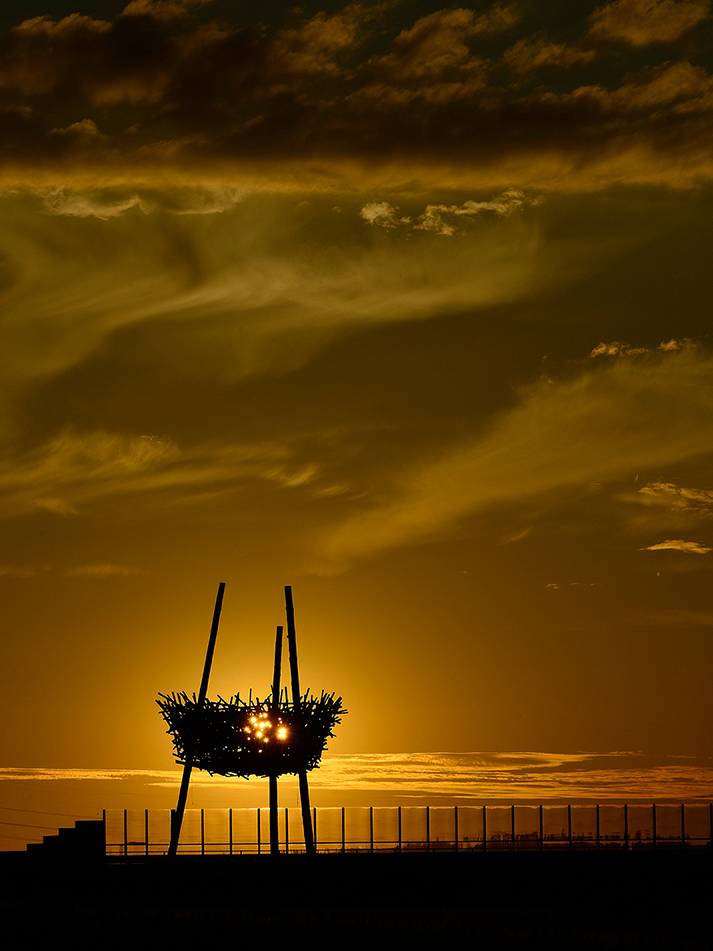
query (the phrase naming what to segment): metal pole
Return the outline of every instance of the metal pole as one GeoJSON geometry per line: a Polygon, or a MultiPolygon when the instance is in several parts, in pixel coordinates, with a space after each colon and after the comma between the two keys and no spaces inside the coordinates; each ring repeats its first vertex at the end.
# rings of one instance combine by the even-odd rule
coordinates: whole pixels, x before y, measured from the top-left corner
{"type": "Polygon", "coordinates": [[[426,806],[426,826],[427,848],[427,852],[430,852],[430,806],[426,806]]]}
{"type": "Polygon", "coordinates": [[[459,851],[459,834],[458,811],[458,807],[457,804],[454,808],[454,829],[455,847],[455,851],[459,851]]]}
{"type": "Polygon", "coordinates": [[[345,807],[341,807],[341,812],[342,839],[342,853],[345,853],[346,847],[346,835],[345,812],[345,807]]]}
{"type": "MultiPolygon", "coordinates": [[[[277,776],[272,773],[269,777],[269,812],[270,834],[270,851],[273,856],[279,855],[278,799],[277,776]]],[[[272,715],[275,719],[278,715],[280,690],[282,645],[283,641],[283,626],[278,626],[276,632],[273,680],[271,701],[272,715]]]]}
{"type": "Polygon", "coordinates": [[[628,850],[629,846],[628,823],[628,806],[624,803],[624,848],[628,850]]]}
{"type": "Polygon", "coordinates": [[[147,857],[149,854],[149,813],[148,809],[145,809],[145,820],[144,824],[145,828],[145,853],[147,857]]]}
{"type": "Polygon", "coordinates": [[[657,836],[656,813],[656,806],[655,802],[652,806],[652,814],[653,836],[653,849],[656,850],[657,848],[657,836]]]}
{"type": "Polygon", "coordinates": [[[483,823],[483,852],[487,851],[487,840],[486,817],[486,807],[485,804],[482,808],[483,812],[483,817],[482,815],[483,823]]]}
{"type": "Polygon", "coordinates": [[[231,807],[229,810],[229,854],[232,855],[233,853],[233,811],[231,807]]]}
{"type": "Polygon", "coordinates": [[[370,809],[370,850],[373,854],[374,848],[374,835],[373,812],[373,805],[370,809]]]}
{"type": "MultiPolygon", "coordinates": [[[[288,640],[293,700],[293,707],[298,718],[301,710],[301,696],[300,691],[293,602],[291,586],[285,586],[285,592],[287,623],[287,636],[288,640]]],[[[298,777],[306,853],[314,856],[315,850],[312,826],[307,773],[305,768],[298,773],[298,777]]]]}
{"type": "Polygon", "coordinates": [[[398,808],[398,850],[400,854],[402,851],[402,808],[400,805],[398,808]]]}
{"type": "Polygon", "coordinates": [[[571,852],[572,849],[572,820],[571,805],[568,805],[568,847],[571,852]]]}
{"type": "MultiPolygon", "coordinates": [[[[176,855],[185,808],[193,762],[193,752],[187,751],[177,806],[175,811],[172,815],[171,839],[168,852],[169,858],[176,855]]],[[[211,629],[197,705],[201,706],[205,700],[213,657],[225,587],[225,583],[220,582],[218,590],[211,629]]]]}
{"type": "Polygon", "coordinates": [[[681,845],[684,850],[685,848],[685,804],[681,802],[681,845]]]}

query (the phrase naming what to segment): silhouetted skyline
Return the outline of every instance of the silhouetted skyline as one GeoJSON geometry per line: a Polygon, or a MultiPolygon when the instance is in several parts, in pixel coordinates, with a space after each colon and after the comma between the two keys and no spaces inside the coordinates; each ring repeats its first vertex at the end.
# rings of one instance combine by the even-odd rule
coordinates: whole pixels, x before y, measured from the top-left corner
{"type": "Polygon", "coordinates": [[[336,690],[350,714],[328,749],[335,755],[548,751],[566,757],[585,751],[639,751],[660,761],[711,756],[713,354],[711,350],[711,12],[705,0],[469,4],[459,9],[420,2],[284,5],[139,0],[129,3],[9,3],[2,11],[0,192],[2,280],[0,513],[3,517],[1,761],[9,767],[173,769],[172,747],[153,700],[160,691],[197,690],[216,585],[227,585],[209,696],[269,692],[275,625],[284,623],[283,586],[293,587],[303,688],[336,690]]]}

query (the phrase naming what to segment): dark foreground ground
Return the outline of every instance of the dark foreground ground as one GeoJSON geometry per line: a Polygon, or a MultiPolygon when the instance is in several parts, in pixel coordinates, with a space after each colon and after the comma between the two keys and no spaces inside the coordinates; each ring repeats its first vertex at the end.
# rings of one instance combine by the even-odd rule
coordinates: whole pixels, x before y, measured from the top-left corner
{"type": "Polygon", "coordinates": [[[5,934],[13,934],[12,924],[20,924],[20,939],[45,940],[67,935],[94,941],[194,940],[267,941],[287,941],[292,949],[339,945],[349,948],[368,943],[369,951],[413,942],[415,948],[431,941],[490,951],[505,949],[713,949],[713,852],[649,852],[592,853],[356,855],[284,856],[278,858],[179,857],[172,863],[160,856],[126,865],[47,863],[15,852],[0,855],[0,873],[3,882],[0,909],[5,934]]]}

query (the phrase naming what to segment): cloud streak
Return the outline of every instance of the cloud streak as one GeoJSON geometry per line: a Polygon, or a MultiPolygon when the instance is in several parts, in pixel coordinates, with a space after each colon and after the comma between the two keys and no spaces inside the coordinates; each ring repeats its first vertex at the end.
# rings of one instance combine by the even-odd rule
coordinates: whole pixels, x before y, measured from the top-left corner
{"type": "Polygon", "coordinates": [[[682,539],[670,539],[639,550],[653,551],[660,550],[676,550],[687,553],[708,554],[712,549],[698,542],[690,541],[685,541],[682,539]]]}
{"type": "MultiPolygon", "coordinates": [[[[0,465],[0,489],[3,493],[0,516],[8,518],[44,509],[63,516],[79,514],[80,508],[105,499],[129,495],[161,493],[165,503],[174,497],[188,502],[195,494],[199,502],[207,489],[215,493],[234,493],[246,480],[263,480],[289,489],[303,485],[312,480],[318,470],[294,461],[288,448],[275,445],[204,445],[182,450],[172,443],[145,437],[126,437],[99,432],[78,434],[66,431],[46,445],[0,465]]],[[[128,573],[122,566],[96,565],[71,570],[71,574],[128,573]]]]}
{"type": "MultiPolygon", "coordinates": [[[[673,757],[654,758],[634,753],[616,751],[607,753],[586,752],[570,754],[531,752],[493,753],[413,753],[326,755],[320,768],[310,774],[310,783],[317,796],[328,791],[351,803],[351,796],[372,796],[379,801],[386,794],[402,804],[437,804],[445,800],[559,802],[582,800],[609,802],[707,800],[713,788],[713,769],[705,762],[673,757]]],[[[138,782],[145,786],[179,788],[180,770],[23,769],[3,767],[0,771],[0,782],[27,781],[53,782],[64,781],[138,782]]],[[[196,773],[192,781],[196,789],[236,788],[236,781],[196,773]]]]}
{"type": "Polygon", "coordinates": [[[500,417],[489,433],[413,471],[403,473],[389,500],[352,516],[322,540],[326,561],[347,559],[413,542],[438,538],[472,515],[497,505],[535,497],[552,498],[575,487],[582,491],[591,483],[610,480],[642,467],[685,460],[708,451],[713,434],[713,389],[710,383],[712,359],[684,351],[644,360],[641,364],[617,362],[600,373],[586,372],[567,383],[545,382],[522,394],[518,407],[500,417]]]}

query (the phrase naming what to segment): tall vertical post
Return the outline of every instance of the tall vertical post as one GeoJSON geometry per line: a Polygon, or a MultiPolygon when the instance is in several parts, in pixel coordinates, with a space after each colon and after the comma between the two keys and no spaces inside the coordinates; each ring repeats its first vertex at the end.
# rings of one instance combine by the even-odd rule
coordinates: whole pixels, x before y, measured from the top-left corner
{"type": "MultiPolygon", "coordinates": [[[[269,778],[269,813],[270,835],[270,853],[274,856],[279,855],[278,797],[277,782],[277,775],[271,774],[269,778]]],[[[281,663],[283,636],[283,627],[278,625],[276,633],[273,677],[271,701],[271,713],[273,718],[277,718],[279,707],[281,672],[281,663]]]]}
{"type": "MultiPolygon", "coordinates": [[[[167,856],[172,857],[176,855],[185,808],[193,762],[193,755],[192,751],[187,752],[177,806],[175,811],[172,815],[171,839],[167,856]]],[[[225,583],[221,582],[218,588],[211,629],[198,698],[198,707],[202,706],[205,700],[212,663],[225,587],[225,583]]]]}
{"type": "MultiPolygon", "coordinates": [[[[286,613],[287,619],[287,634],[291,675],[291,680],[294,712],[299,716],[301,709],[301,697],[300,690],[293,603],[291,586],[285,586],[286,613]]],[[[305,850],[308,855],[314,855],[315,851],[312,827],[307,773],[306,769],[302,769],[298,774],[300,797],[305,843],[305,850]]]]}
{"type": "Polygon", "coordinates": [[[543,807],[541,803],[539,806],[539,845],[540,851],[544,851],[544,830],[543,811],[543,807]]]}

